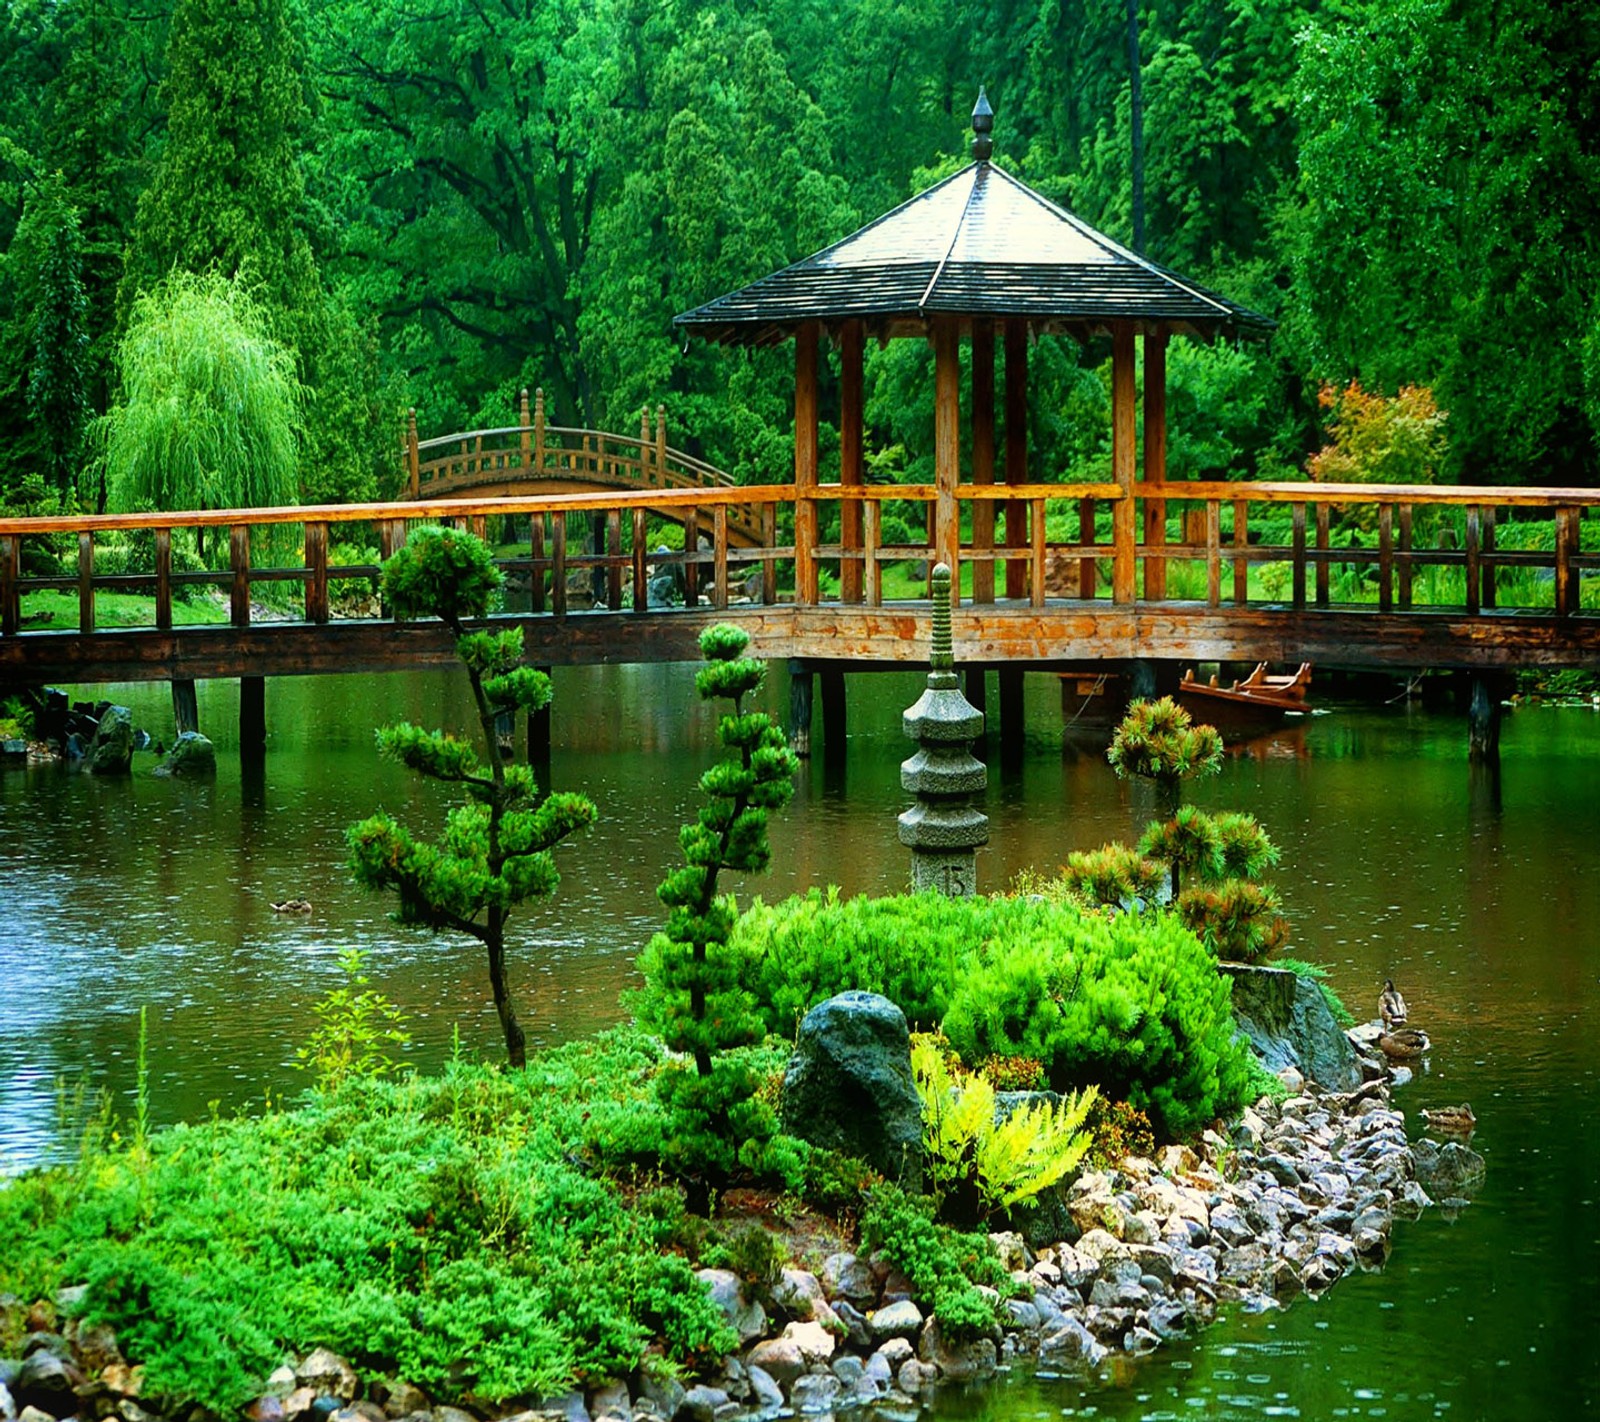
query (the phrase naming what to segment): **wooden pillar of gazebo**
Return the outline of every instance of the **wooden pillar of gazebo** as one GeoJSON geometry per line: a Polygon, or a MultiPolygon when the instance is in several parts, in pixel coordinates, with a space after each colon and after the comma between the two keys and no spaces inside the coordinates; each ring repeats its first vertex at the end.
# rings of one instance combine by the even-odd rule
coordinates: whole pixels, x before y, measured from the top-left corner
{"type": "Polygon", "coordinates": [[[1112,529],[1113,559],[1112,597],[1114,603],[1123,604],[1134,602],[1136,585],[1135,572],[1136,529],[1133,490],[1135,467],[1135,330],[1133,321],[1123,320],[1113,324],[1112,437],[1113,477],[1122,495],[1113,507],[1112,529]]]}
{"type": "MultiPolygon", "coordinates": [[[[1144,340],[1144,393],[1143,477],[1147,485],[1160,485],[1165,483],[1167,442],[1166,417],[1166,356],[1168,332],[1165,326],[1158,325],[1147,331],[1144,340]]],[[[1147,498],[1144,507],[1144,540],[1147,547],[1163,547],[1166,542],[1166,502],[1160,498],[1147,498]]],[[[1159,557],[1145,559],[1144,595],[1147,600],[1160,600],[1166,597],[1166,560],[1159,557]]]]}
{"type": "MultiPolygon", "coordinates": [[[[841,377],[840,436],[840,481],[842,486],[859,486],[864,483],[864,456],[863,379],[865,335],[863,321],[856,319],[844,322],[840,336],[841,377]]],[[[841,500],[841,544],[846,555],[841,561],[840,580],[842,601],[848,604],[861,602],[863,593],[863,563],[849,554],[859,553],[862,547],[862,505],[852,500],[841,500]]]]}
{"type": "MultiPolygon", "coordinates": [[[[1027,483],[1028,331],[1026,319],[1012,318],[1004,322],[1005,388],[1004,393],[1005,446],[1003,482],[1012,485],[1027,483]]],[[[1025,524],[1025,503],[1021,500],[1009,500],[1006,505],[1005,528],[1005,546],[1009,551],[1029,548],[1029,536],[1025,524]]],[[[1015,599],[1027,596],[1029,583],[1027,566],[1022,560],[1011,559],[1006,562],[1006,598],[1015,599]]],[[[1005,692],[1002,682],[1002,713],[1004,717],[1005,692]]]]}
{"type": "Polygon", "coordinates": [[[943,563],[951,570],[951,603],[960,603],[959,549],[960,535],[957,489],[959,478],[959,327],[955,317],[937,316],[932,319],[932,336],[935,354],[935,415],[934,420],[936,493],[933,547],[935,561],[943,563]]]}
{"type": "MultiPolygon", "coordinates": [[[[994,367],[995,342],[994,323],[991,319],[973,319],[971,330],[972,484],[992,487],[995,473],[995,390],[994,367]]],[[[995,505],[987,500],[974,500],[972,506],[972,546],[975,551],[990,552],[994,548],[995,505]]],[[[972,578],[972,601],[985,605],[994,601],[995,587],[994,562],[980,557],[974,560],[972,578]]]]}
{"type": "Polygon", "coordinates": [[[815,550],[817,538],[817,508],[815,500],[819,457],[818,370],[819,322],[807,321],[796,327],[795,426],[795,602],[799,605],[814,605],[818,599],[818,583],[815,550]]]}

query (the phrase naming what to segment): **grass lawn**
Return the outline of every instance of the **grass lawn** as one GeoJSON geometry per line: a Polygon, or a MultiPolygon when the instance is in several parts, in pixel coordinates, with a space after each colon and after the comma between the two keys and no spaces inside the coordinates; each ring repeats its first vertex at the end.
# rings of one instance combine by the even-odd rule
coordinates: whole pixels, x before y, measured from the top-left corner
{"type": "MultiPolygon", "coordinates": [[[[50,590],[27,593],[21,600],[21,611],[26,626],[36,629],[71,630],[78,628],[78,599],[76,593],[50,590]],[[43,613],[50,613],[48,620],[31,621],[43,613]]],[[[155,597],[147,595],[100,591],[95,596],[96,626],[101,627],[153,627],[155,623],[155,597]]],[[[172,621],[177,626],[226,623],[230,618],[226,606],[207,598],[190,603],[173,598],[172,621]]]]}

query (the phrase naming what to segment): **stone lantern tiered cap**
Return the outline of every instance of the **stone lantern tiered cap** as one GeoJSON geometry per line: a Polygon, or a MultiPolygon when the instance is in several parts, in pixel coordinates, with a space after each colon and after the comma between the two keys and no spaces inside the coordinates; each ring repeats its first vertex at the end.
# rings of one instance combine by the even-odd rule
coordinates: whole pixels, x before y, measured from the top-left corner
{"type": "Polygon", "coordinates": [[[784,341],[800,323],[816,321],[830,327],[859,318],[876,337],[923,334],[931,316],[1026,319],[1035,333],[1057,331],[1083,338],[1106,332],[1114,321],[1132,320],[1202,338],[1266,333],[1275,323],[1118,244],[990,161],[992,116],[981,92],[974,119],[973,163],[837,243],[803,260],[674,318],[676,324],[714,341],[760,347],[784,341]]]}

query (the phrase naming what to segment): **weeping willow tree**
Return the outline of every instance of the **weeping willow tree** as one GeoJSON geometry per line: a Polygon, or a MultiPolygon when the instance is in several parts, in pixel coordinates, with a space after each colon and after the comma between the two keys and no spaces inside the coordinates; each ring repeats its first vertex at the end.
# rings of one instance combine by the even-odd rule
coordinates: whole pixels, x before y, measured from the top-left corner
{"type": "Polygon", "coordinates": [[[177,272],[137,299],[116,359],[122,397],[103,420],[110,509],[206,510],[284,505],[296,501],[299,441],[303,430],[304,392],[296,377],[293,353],[270,337],[265,319],[239,278],[177,272]]]}

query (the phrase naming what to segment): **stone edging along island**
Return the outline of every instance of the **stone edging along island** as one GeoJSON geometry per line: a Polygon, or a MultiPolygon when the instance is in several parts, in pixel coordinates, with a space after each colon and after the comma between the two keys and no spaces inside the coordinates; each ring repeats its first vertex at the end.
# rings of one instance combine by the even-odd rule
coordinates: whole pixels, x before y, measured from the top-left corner
{"type": "MultiPolygon", "coordinates": [[[[1114,1351],[1137,1356],[1202,1327],[1224,1303],[1259,1312],[1301,1292],[1318,1294],[1349,1271],[1383,1264],[1395,1217],[1414,1218],[1433,1203],[1458,1204],[1482,1173],[1482,1159],[1461,1146],[1407,1141],[1404,1116],[1390,1102],[1388,1083],[1378,1079],[1347,1093],[1306,1093],[1278,1102],[1265,1097],[1236,1120],[1227,1137],[1207,1131],[1197,1151],[1182,1145],[1078,1177],[1065,1199],[1078,1238],[1031,1252],[1016,1233],[991,1236],[1018,1287],[1018,1296],[996,1302],[1004,1324],[973,1340],[948,1340],[882,1258],[834,1253],[814,1272],[786,1268],[762,1302],[750,1296],[732,1272],[707,1269],[699,1273],[742,1340],[710,1381],[690,1387],[646,1373],[505,1414],[523,1422],[723,1422],[792,1412],[818,1414],[881,1403],[912,1407],[942,1383],[982,1380],[1014,1358],[1033,1356],[1047,1366],[1092,1371],[1114,1351]]],[[[155,1422],[150,1399],[139,1400],[139,1369],[127,1367],[107,1329],[56,1328],[55,1309],[37,1304],[28,1316],[29,1355],[0,1382],[0,1418],[34,1422],[77,1416],[155,1422]]],[[[476,1412],[437,1405],[407,1382],[363,1382],[345,1361],[322,1349],[271,1377],[267,1393],[245,1410],[250,1422],[475,1422],[476,1412]]]]}

